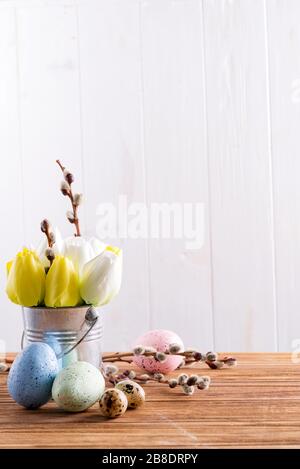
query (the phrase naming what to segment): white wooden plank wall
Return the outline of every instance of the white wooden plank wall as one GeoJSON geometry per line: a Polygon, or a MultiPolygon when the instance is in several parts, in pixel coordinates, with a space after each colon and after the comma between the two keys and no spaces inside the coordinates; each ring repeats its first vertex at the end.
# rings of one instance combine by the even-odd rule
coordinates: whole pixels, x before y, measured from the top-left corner
{"type": "MultiPolygon", "coordinates": [[[[201,3],[197,0],[173,2],[145,1],[141,2],[141,35],[143,66],[143,100],[145,137],[146,185],[148,203],[154,202],[204,202],[207,210],[209,203],[208,191],[205,110],[203,105],[204,97],[202,14],[201,3]]],[[[149,239],[150,294],[151,326],[179,331],[185,343],[191,345],[199,342],[204,348],[211,348],[213,344],[211,280],[211,265],[208,216],[206,222],[206,243],[202,250],[186,250],[182,240],[149,239]]]]}
{"type": "Polygon", "coordinates": [[[269,48],[270,84],[270,113],[272,130],[273,184],[275,207],[276,280],[278,308],[279,348],[283,350],[289,350],[292,345],[292,340],[299,338],[300,308],[300,297],[298,285],[298,279],[300,275],[300,188],[298,175],[300,168],[300,157],[299,153],[300,135],[299,127],[300,119],[300,30],[299,26],[300,12],[300,3],[296,0],[289,0],[289,2],[266,0],[267,28],[269,48]]]}
{"type": "Polygon", "coordinates": [[[0,209],[1,229],[0,260],[2,267],[0,277],[0,336],[9,350],[18,349],[22,325],[19,308],[10,304],[5,295],[5,263],[23,244],[36,243],[39,238],[39,221],[46,216],[59,225],[65,236],[70,231],[64,217],[66,203],[57,188],[61,179],[53,160],[59,157],[75,171],[77,187],[84,192],[86,201],[82,214],[82,226],[89,235],[95,233],[99,203],[118,203],[119,195],[126,195],[128,203],[203,203],[205,208],[204,246],[199,250],[188,250],[183,239],[110,239],[124,248],[124,283],[118,299],[103,310],[106,320],[105,349],[126,349],[140,333],[150,328],[168,328],[177,331],[188,346],[195,345],[202,349],[257,351],[291,350],[293,340],[300,337],[300,248],[299,130],[300,104],[300,6],[298,0],[0,0],[0,156],[1,160],[0,209]]]}
{"type": "MultiPolygon", "coordinates": [[[[87,226],[90,234],[95,233],[97,207],[99,203],[112,203],[117,205],[119,195],[126,195],[129,203],[136,202],[145,203],[144,166],[140,103],[141,95],[139,29],[139,6],[137,1],[126,2],[122,1],[105,2],[94,0],[86,2],[78,2],[77,9],[80,39],[81,86],[84,176],[87,207],[87,226]]],[[[149,293],[147,254],[147,245],[145,239],[127,240],[112,239],[111,241],[124,248],[124,271],[122,292],[115,301],[105,308],[106,330],[104,345],[106,349],[129,348],[136,337],[149,328],[150,314],[148,297],[149,293]]]]}
{"type": "Polygon", "coordinates": [[[263,1],[257,0],[247,0],[232,2],[215,1],[204,2],[204,14],[207,98],[208,154],[210,173],[212,251],[216,344],[226,349],[253,350],[274,350],[277,341],[276,324],[276,305],[274,299],[273,214],[269,149],[266,65],[263,1]]]}
{"type": "Polygon", "coordinates": [[[0,211],[1,223],[1,254],[0,258],[1,264],[0,274],[1,290],[0,340],[8,342],[7,346],[15,349],[19,346],[21,330],[20,310],[7,300],[4,292],[6,276],[5,261],[13,255],[24,239],[24,204],[22,200],[23,196],[21,138],[19,108],[18,77],[16,30],[15,12],[13,8],[1,8],[0,14],[0,140],[1,182],[0,186],[1,196],[0,211]]]}

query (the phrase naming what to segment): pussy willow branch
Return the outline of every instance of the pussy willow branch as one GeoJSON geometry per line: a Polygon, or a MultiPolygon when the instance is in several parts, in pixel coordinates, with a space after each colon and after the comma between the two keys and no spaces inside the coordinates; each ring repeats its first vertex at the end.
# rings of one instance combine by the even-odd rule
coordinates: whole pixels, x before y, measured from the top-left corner
{"type": "Polygon", "coordinates": [[[40,226],[41,230],[45,235],[47,239],[48,247],[50,249],[46,249],[45,254],[50,263],[50,267],[52,265],[55,255],[54,256],[54,251],[52,249],[55,242],[55,236],[51,229],[51,225],[49,221],[47,219],[43,219],[40,226]]]}
{"type": "MultiPolygon", "coordinates": [[[[70,190],[68,191],[67,195],[69,198],[71,202],[73,212],[74,222],[73,222],[75,226],[76,231],[75,236],[81,236],[80,228],[79,224],[78,213],[78,204],[77,206],[74,202],[74,198],[72,189],[71,184],[72,186],[72,182],[69,181],[70,190]]],[[[66,168],[61,164],[60,160],[56,160],[56,162],[59,166],[63,174],[66,168]]]]}
{"type": "Polygon", "coordinates": [[[172,389],[178,386],[182,389],[183,393],[191,396],[197,387],[200,390],[205,390],[209,388],[211,380],[210,376],[202,376],[194,374],[190,375],[181,372],[179,375],[170,378],[161,373],[145,374],[138,374],[133,370],[124,370],[120,374],[118,368],[114,365],[106,365],[108,366],[103,368],[103,374],[108,385],[112,383],[115,387],[118,382],[128,379],[142,385],[152,382],[160,384],[167,385],[172,389]]]}
{"type": "Polygon", "coordinates": [[[50,234],[49,227],[47,227],[45,232],[45,236],[46,235],[49,248],[52,248],[54,243],[53,240],[52,236],[50,234]]]}
{"type": "MultiPolygon", "coordinates": [[[[109,360],[114,359],[116,360],[120,358],[127,357],[131,357],[137,355],[132,351],[128,351],[130,352],[117,352],[110,354],[106,354],[104,358],[103,356],[103,361],[111,361],[109,360]]],[[[174,356],[175,355],[185,357],[192,357],[193,353],[193,352],[186,351],[182,352],[178,352],[174,354],[172,354],[168,351],[167,351],[162,352],[166,355],[170,355],[174,356]]],[[[144,356],[149,357],[153,356],[158,352],[150,351],[145,351],[145,352],[140,355],[140,356],[144,356]]]]}
{"type": "MultiPolygon", "coordinates": [[[[184,360],[183,366],[190,365],[201,361],[205,362],[206,365],[212,369],[217,369],[222,368],[223,365],[232,366],[236,366],[236,359],[232,357],[229,357],[210,359],[207,358],[207,354],[205,355],[199,354],[202,356],[201,359],[196,359],[191,351],[180,352],[173,354],[168,351],[162,353],[167,356],[182,356],[184,360]]],[[[103,362],[116,363],[120,362],[133,363],[133,357],[136,356],[155,358],[157,352],[151,351],[144,351],[144,353],[140,355],[136,355],[134,352],[130,351],[131,352],[117,352],[107,355],[102,358],[103,362]]]]}

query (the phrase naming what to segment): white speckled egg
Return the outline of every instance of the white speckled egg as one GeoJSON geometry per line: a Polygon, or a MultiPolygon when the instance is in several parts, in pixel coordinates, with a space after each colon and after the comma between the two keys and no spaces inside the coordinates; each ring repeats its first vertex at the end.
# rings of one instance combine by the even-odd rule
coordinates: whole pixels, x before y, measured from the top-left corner
{"type": "Polygon", "coordinates": [[[142,405],[145,401],[145,392],[143,388],[137,383],[131,380],[127,379],[121,381],[117,383],[115,387],[123,392],[126,396],[128,403],[128,408],[130,408],[134,409],[142,405]]]}
{"type": "Polygon", "coordinates": [[[128,403],[126,396],[121,390],[114,388],[108,388],[104,393],[101,398],[99,403],[101,415],[111,418],[115,418],[124,414],[127,409],[128,403]]]}
{"type": "Polygon", "coordinates": [[[58,407],[66,411],[73,412],[79,412],[87,409],[99,400],[105,389],[105,382],[103,376],[97,368],[89,363],[82,361],[73,363],[60,371],[54,381],[52,391],[52,396],[58,407]]]}

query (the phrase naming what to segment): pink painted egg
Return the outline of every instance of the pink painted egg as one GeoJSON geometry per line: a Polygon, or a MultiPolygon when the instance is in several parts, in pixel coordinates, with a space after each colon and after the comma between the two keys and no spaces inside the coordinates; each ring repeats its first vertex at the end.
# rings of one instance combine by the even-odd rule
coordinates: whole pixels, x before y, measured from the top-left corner
{"type": "MultiPolygon", "coordinates": [[[[160,352],[166,352],[171,344],[179,344],[183,352],[184,348],[183,342],[177,334],[171,331],[165,330],[151,330],[138,338],[134,343],[133,347],[140,345],[145,347],[149,346],[154,348],[160,352]]],[[[135,355],[133,360],[136,365],[150,373],[155,373],[157,372],[165,374],[175,370],[179,366],[182,361],[182,356],[170,355],[164,362],[160,362],[152,358],[135,355]]]]}

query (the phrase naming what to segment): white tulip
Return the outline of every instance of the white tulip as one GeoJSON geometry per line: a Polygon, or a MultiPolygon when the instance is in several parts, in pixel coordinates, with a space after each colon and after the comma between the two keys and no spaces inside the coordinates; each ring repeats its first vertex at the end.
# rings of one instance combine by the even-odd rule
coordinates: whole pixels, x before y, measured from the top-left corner
{"type": "MultiPolygon", "coordinates": [[[[46,249],[48,248],[48,244],[46,236],[45,237],[44,235],[39,244],[35,250],[42,263],[44,267],[49,267],[49,260],[46,258],[45,253],[46,249]]],[[[55,255],[58,254],[62,254],[63,250],[63,240],[59,230],[56,228],[54,228],[55,242],[53,246],[53,250],[55,255]]]]}
{"type": "Polygon", "coordinates": [[[80,277],[82,273],[83,266],[87,263],[92,259],[103,252],[106,246],[106,245],[96,238],[87,239],[83,237],[79,236],[73,236],[65,239],[63,252],[64,256],[69,258],[72,262],[80,277]]]}
{"type": "Polygon", "coordinates": [[[122,250],[114,247],[108,246],[103,253],[99,255],[86,264],[83,269],[80,288],[80,293],[82,298],[87,304],[91,304],[95,306],[100,306],[109,303],[118,293],[120,289],[122,276],[122,250]]]}
{"type": "Polygon", "coordinates": [[[108,246],[97,238],[95,237],[90,237],[88,241],[93,250],[94,254],[93,258],[94,257],[95,257],[102,253],[106,248],[108,246]]]}

